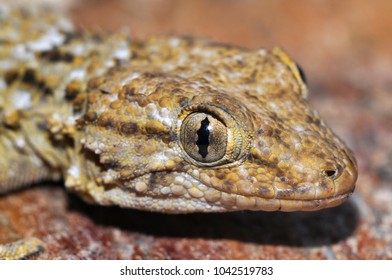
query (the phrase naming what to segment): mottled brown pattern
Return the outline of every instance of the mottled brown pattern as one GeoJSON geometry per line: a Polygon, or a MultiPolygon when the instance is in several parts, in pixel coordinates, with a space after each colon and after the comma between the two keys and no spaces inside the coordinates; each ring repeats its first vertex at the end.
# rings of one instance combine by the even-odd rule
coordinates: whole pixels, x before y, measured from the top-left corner
{"type": "Polygon", "coordinates": [[[3,62],[0,71],[4,81],[1,87],[1,120],[4,125],[0,133],[1,170],[8,170],[11,161],[16,167],[12,172],[0,172],[1,192],[44,179],[64,178],[66,187],[86,200],[103,205],[112,205],[170,213],[204,212],[244,210],[314,210],[338,205],[345,201],[353,191],[357,175],[355,159],[344,143],[331,132],[306,101],[307,88],[295,63],[281,49],[251,51],[197,39],[175,37],[151,38],[141,43],[130,43],[128,37],[122,34],[97,36],[89,33],[75,32],[70,24],[51,15],[34,12],[5,11],[0,19],[4,27],[1,32],[0,58],[3,62]],[[211,162],[198,161],[186,152],[181,132],[188,116],[199,112],[213,116],[226,127],[227,144],[223,157],[211,162]],[[43,132],[38,126],[44,122],[48,129],[43,132]],[[27,177],[19,175],[26,170],[32,171],[27,177]]]}

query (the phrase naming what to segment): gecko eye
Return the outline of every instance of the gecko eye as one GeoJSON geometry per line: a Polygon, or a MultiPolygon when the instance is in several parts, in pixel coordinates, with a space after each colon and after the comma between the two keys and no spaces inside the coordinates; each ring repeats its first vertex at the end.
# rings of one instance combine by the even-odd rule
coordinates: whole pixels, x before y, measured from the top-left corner
{"type": "Polygon", "coordinates": [[[300,75],[301,79],[305,85],[306,83],[307,85],[307,80],[304,72],[300,65],[297,63],[296,62],[296,66],[300,75]]]}
{"type": "Polygon", "coordinates": [[[198,112],[197,113],[193,113],[186,117],[181,127],[181,142],[186,153],[195,160],[202,163],[213,163],[225,157],[228,138],[228,134],[226,126],[219,120],[210,114],[198,112]]]}

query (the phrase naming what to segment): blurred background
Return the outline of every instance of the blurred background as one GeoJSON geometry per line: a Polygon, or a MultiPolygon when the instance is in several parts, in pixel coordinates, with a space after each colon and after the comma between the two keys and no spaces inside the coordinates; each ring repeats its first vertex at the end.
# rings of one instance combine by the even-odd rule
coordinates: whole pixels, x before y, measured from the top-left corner
{"type": "MultiPolygon", "coordinates": [[[[38,209],[55,212],[45,218],[52,227],[48,230],[40,224],[42,213],[12,226],[16,229],[3,240],[10,240],[28,228],[30,235],[39,236],[48,244],[47,250],[37,258],[71,258],[192,258],[236,259],[240,258],[357,259],[392,259],[392,251],[392,20],[392,1],[382,0],[367,1],[363,0],[300,0],[294,1],[272,0],[261,1],[255,0],[131,0],[89,0],[85,1],[69,0],[35,0],[34,4],[42,3],[53,5],[69,15],[80,28],[114,32],[126,29],[134,39],[141,40],[149,35],[180,34],[207,37],[213,40],[252,49],[280,46],[288,52],[305,70],[310,90],[310,101],[326,122],[354,150],[359,166],[359,177],[356,192],[348,203],[336,208],[313,213],[230,213],[226,215],[202,215],[176,216],[142,213],[136,211],[88,206],[60,188],[39,187],[0,199],[0,210],[11,204],[16,205],[9,216],[17,216],[26,211],[22,202],[39,197],[40,208],[27,210],[33,213],[38,209]],[[127,217],[127,221],[107,217],[109,213],[116,216],[127,217]],[[89,228],[88,232],[80,232],[82,226],[89,228]],[[54,228],[62,230],[61,239],[54,228]],[[96,250],[80,252],[87,247],[96,250]],[[155,227],[145,220],[157,222],[155,227]],[[201,227],[195,230],[195,223],[201,227]],[[72,230],[75,225],[79,231],[72,230]]],[[[26,3],[31,1],[2,0],[0,3],[26,3]]]]}

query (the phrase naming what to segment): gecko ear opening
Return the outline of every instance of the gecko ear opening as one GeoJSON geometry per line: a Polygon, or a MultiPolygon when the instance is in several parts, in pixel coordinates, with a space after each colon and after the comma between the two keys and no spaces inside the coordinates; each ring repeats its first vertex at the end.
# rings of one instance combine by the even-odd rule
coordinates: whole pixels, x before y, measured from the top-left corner
{"type": "Polygon", "coordinates": [[[297,62],[296,65],[296,66],[299,72],[301,80],[302,80],[305,85],[307,85],[307,81],[305,73],[302,68],[297,62]]]}
{"type": "Polygon", "coordinates": [[[272,54],[273,54],[280,59],[283,63],[287,65],[293,74],[300,87],[300,93],[302,97],[302,98],[307,99],[308,95],[308,90],[306,82],[306,79],[303,71],[295,61],[293,61],[287,53],[281,49],[277,47],[276,47],[272,50],[272,54]]]}

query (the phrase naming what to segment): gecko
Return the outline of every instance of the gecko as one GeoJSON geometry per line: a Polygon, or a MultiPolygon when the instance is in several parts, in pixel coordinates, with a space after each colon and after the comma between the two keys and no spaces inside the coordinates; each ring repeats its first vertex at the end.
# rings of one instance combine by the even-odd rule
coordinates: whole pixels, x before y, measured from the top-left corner
{"type": "MultiPolygon", "coordinates": [[[[98,33],[76,28],[67,18],[43,9],[13,9],[0,6],[0,194],[5,195],[20,188],[46,180],[63,180],[66,189],[77,194],[86,202],[167,213],[216,212],[248,210],[261,211],[312,211],[339,205],[348,199],[354,190],[357,177],[357,163],[351,150],[327,126],[307,100],[308,90],[304,72],[281,48],[251,50],[188,36],[153,36],[141,41],[131,40],[129,35],[124,33],[98,33]]],[[[43,249],[42,241],[32,237],[0,245],[0,259],[26,258],[43,249]]]]}

